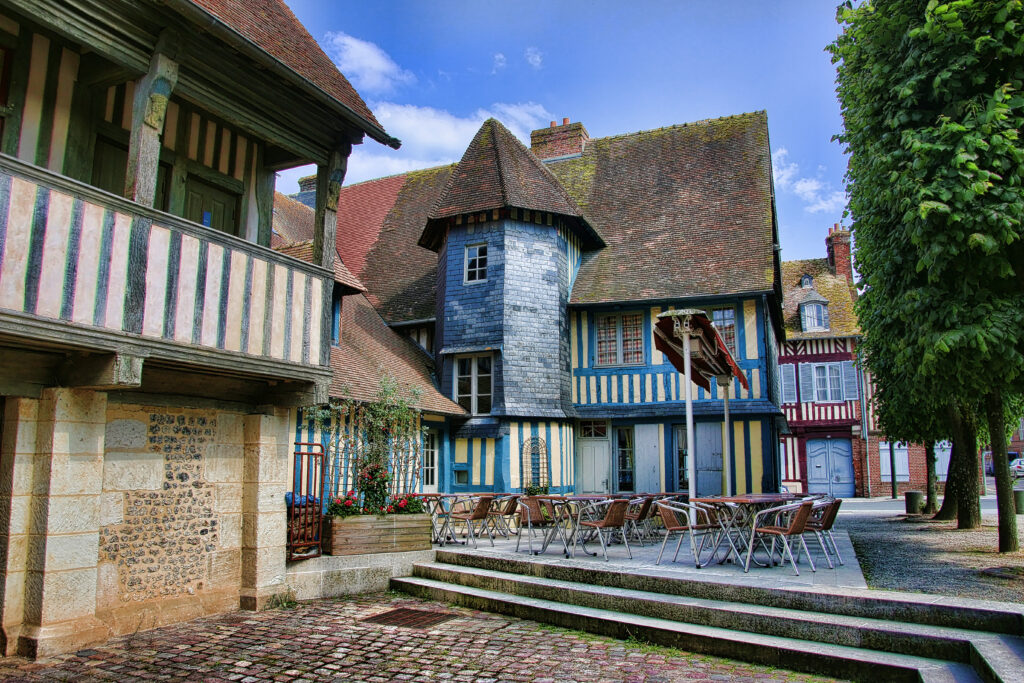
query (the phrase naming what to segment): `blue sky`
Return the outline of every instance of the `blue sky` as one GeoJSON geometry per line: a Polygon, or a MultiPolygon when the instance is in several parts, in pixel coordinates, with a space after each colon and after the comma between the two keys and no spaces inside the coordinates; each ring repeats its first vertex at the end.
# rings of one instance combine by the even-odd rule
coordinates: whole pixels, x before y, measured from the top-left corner
{"type": "MultiPolygon", "coordinates": [[[[483,119],[496,116],[528,145],[529,131],[565,117],[584,123],[591,137],[602,137],[763,109],[768,112],[783,260],[822,257],[828,226],[841,221],[845,202],[842,179],[846,163],[840,145],[830,140],[842,127],[834,89],[835,70],[824,48],[838,33],[830,0],[618,0],[487,1],[483,0],[375,1],[286,0],[293,11],[355,86],[389,133],[403,140],[402,150],[394,151],[367,139],[352,155],[345,184],[458,160],[483,119]]],[[[295,179],[309,170],[282,172],[277,183],[279,191],[296,192],[295,179]]]]}

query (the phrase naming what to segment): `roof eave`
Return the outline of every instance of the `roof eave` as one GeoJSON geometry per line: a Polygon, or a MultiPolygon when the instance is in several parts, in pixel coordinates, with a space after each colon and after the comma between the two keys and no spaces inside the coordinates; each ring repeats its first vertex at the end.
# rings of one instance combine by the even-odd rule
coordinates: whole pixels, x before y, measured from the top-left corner
{"type": "Polygon", "coordinates": [[[267,67],[275,74],[300,87],[329,108],[335,110],[347,121],[378,142],[394,149],[399,149],[402,141],[391,136],[381,127],[356,112],[350,107],[327,93],[321,88],[289,67],[216,16],[188,0],[159,0],[169,7],[242,53],[267,67]]]}

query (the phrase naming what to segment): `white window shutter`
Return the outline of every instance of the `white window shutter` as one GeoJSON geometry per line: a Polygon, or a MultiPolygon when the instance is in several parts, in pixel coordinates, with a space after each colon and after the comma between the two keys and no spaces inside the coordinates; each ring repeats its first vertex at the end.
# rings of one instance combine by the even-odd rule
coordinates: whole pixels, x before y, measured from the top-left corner
{"type": "Polygon", "coordinates": [[[842,361],[842,373],[844,392],[844,399],[848,401],[853,400],[857,400],[859,396],[858,387],[859,383],[856,369],[853,361],[842,361]]]}
{"type": "Polygon", "coordinates": [[[797,403],[796,372],[796,364],[784,364],[780,366],[782,385],[782,404],[797,403]]]}
{"type": "Polygon", "coordinates": [[[813,402],[815,399],[815,391],[813,365],[806,363],[799,363],[799,380],[800,398],[801,402],[813,402]]]}

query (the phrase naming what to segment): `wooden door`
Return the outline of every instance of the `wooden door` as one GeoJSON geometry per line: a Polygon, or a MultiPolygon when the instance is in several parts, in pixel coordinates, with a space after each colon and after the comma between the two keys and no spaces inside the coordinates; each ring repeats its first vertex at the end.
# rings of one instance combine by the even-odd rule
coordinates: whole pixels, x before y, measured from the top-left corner
{"type": "Polygon", "coordinates": [[[186,212],[185,218],[200,224],[238,236],[238,221],[237,217],[239,197],[232,193],[190,176],[187,181],[186,212]]]}
{"type": "Polygon", "coordinates": [[[697,480],[696,485],[697,495],[702,496],[721,495],[723,489],[722,482],[722,472],[723,466],[722,423],[696,423],[695,428],[696,449],[694,454],[697,480]]]}
{"type": "Polygon", "coordinates": [[[609,492],[610,449],[608,439],[577,439],[577,446],[580,454],[579,475],[579,494],[601,494],[609,492]]]}
{"type": "Polygon", "coordinates": [[[641,424],[635,426],[635,462],[636,492],[651,493],[661,492],[662,488],[659,463],[661,456],[661,450],[659,446],[659,430],[657,424],[641,424]]]}

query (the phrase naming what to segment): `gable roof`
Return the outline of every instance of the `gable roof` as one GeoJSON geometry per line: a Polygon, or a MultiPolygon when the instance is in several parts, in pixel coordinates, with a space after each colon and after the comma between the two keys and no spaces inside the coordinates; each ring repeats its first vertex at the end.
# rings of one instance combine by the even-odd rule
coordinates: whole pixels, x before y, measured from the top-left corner
{"type": "Polygon", "coordinates": [[[607,242],[607,248],[585,254],[569,302],[579,304],[676,299],[723,294],[778,291],[775,221],[766,112],[762,111],[589,141],[580,156],[550,160],[548,166],[607,242]]]}
{"type": "Polygon", "coordinates": [[[366,402],[374,400],[378,392],[382,375],[389,374],[403,387],[415,391],[414,407],[426,412],[453,415],[465,415],[463,408],[440,393],[435,387],[432,376],[433,366],[430,357],[412,341],[390,329],[364,296],[345,297],[343,302],[340,345],[331,348],[332,378],[330,388],[330,396],[366,402]]]}
{"type": "MultiPolygon", "coordinates": [[[[288,68],[306,88],[324,94],[353,116],[362,129],[378,142],[397,148],[401,142],[387,134],[357,92],[282,0],[165,0],[169,6],[184,14],[195,16],[196,9],[217,20],[228,30],[265,55],[288,68]]],[[[219,27],[206,20],[207,27],[215,30],[219,27]]]]}
{"type": "MultiPolygon", "coordinates": [[[[349,270],[342,261],[341,257],[337,256],[334,260],[334,282],[343,286],[349,290],[345,293],[366,292],[365,287],[349,270]]],[[[288,244],[284,244],[274,247],[275,250],[294,258],[308,262],[313,262],[313,244],[312,240],[288,244]]]]}
{"type": "Polygon", "coordinates": [[[788,261],[782,262],[782,275],[784,296],[783,315],[787,339],[803,339],[858,336],[860,331],[854,307],[853,290],[845,277],[837,276],[828,265],[827,258],[788,261]],[[802,303],[828,301],[829,331],[803,332],[799,308],[802,303]],[[801,278],[806,274],[813,278],[813,287],[804,289],[801,285],[801,278]]]}
{"type": "Polygon", "coordinates": [[[313,228],[315,213],[310,207],[279,192],[275,192],[272,210],[272,222],[271,247],[275,248],[287,244],[313,240],[313,228]]]}
{"type": "Polygon", "coordinates": [[[339,194],[337,245],[344,261],[367,287],[368,298],[384,319],[390,323],[429,319],[435,317],[435,296],[437,255],[417,244],[432,206],[442,191],[455,164],[402,174],[344,187],[339,194]]]}
{"type": "Polygon", "coordinates": [[[571,224],[589,247],[603,246],[603,242],[587,222],[579,208],[551,172],[508,129],[491,117],[483,123],[450,176],[428,217],[428,223],[419,240],[419,245],[437,251],[444,237],[445,218],[505,208],[515,208],[552,213],[572,219],[571,224]]]}

